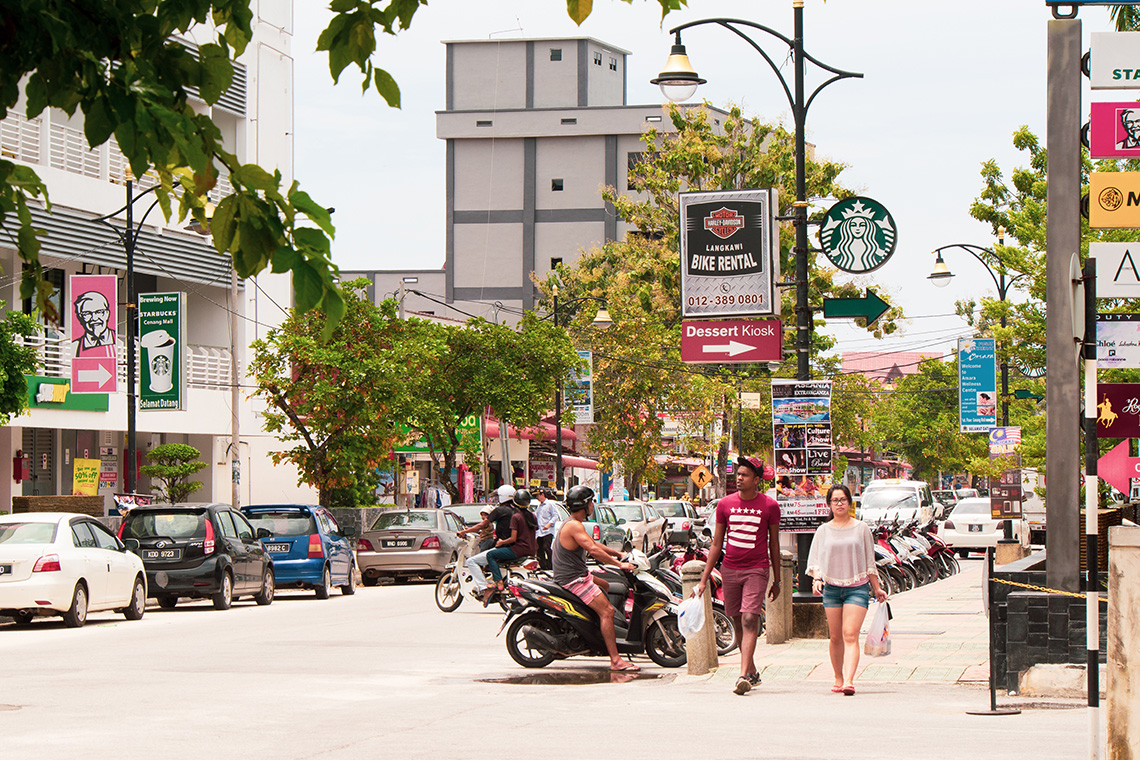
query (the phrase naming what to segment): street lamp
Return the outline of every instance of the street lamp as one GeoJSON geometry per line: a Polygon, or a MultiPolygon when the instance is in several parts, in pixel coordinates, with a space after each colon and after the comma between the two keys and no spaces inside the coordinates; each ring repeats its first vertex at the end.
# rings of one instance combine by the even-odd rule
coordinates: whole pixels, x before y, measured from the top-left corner
{"type": "MultiPolygon", "coordinates": [[[[555,393],[555,438],[556,448],[555,455],[556,471],[555,486],[557,490],[563,489],[564,481],[562,450],[562,430],[561,426],[562,404],[562,389],[560,381],[556,386],[555,393]]],[[[606,299],[592,296],[582,296],[564,301],[563,306],[590,301],[599,303],[600,307],[591,324],[600,329],[605,329],[614,323],[608,312],[606,299]]],[[[552,313],[553,322],[555,327],[559,326],[559,288],[555,284],[552,289],[553,308],[552,313]]]]}
{"type": "Polygon", "coordinates": [[[808,256],[805,125],[807,112],[813,100],[827,85],[845,78],[862,78],[862,74],[840,70],[823,63],[803,50],[803,0],[793,0],[794,22],[794,38],[790,38],[768,27],[746,20],[726,18],[710,18],[682,24],[670,30],[675,40],[664,70],[650,82],[659,85],[664,96],[674,102],[691,97],[698,85],[706,81],[698,76],[689,61],[681,36],[683,29],[709,24],[721,26],[740,37],[762,56],[779,80],[794,114],[795,130],[796,195],[792,220],[796,231],[795,255],[797,380],[809,380],[811,375],[809,357],[813,321],[808,289],[808,256]],[[794,93],[774,59],[740,27],[758,30],[775,37],[791,48],[794,70],[794,93]],[[807,60],[831,75],[805,99],[804,70],[807,60]]]}

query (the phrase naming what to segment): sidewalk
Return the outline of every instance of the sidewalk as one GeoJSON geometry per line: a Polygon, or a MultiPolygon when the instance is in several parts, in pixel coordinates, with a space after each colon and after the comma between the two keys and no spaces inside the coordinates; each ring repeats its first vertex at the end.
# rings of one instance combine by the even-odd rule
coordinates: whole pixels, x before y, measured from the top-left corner
{"type": "MultiPolygon", "coordinates": [[[[988,622],[982,604],[982,575],[984,559],[961,560],[962,570],[957,575],[892,597],[890,603],[893,616],[891,631],[892,653],[884,657],[861,656],[856,682],[906,682],[950,684],[968,682],[988,682],[988,622]]],[[[806,681],[830,683],[833,679],[826,639],[796,639],[781,645],[767,646],[762,635],[755,658],[763,681],[806,681]]],[[[720,666],[711,680],[733,682],[739,674],[739,650],[720,658],[720,666]]],[[[865,637],[871,617],[869,613],[860,634],[865,637]]]]}

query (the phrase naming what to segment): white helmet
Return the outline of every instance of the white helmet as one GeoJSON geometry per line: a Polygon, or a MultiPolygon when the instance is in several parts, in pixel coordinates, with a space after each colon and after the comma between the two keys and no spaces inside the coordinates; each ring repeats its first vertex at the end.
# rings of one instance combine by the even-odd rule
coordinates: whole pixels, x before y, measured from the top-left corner
{"type": "Polygon", "coordinates": [[[516,489],[512,486],[508,484],[504,484],[499,486],[496,492],[499,503],[510,502],[516,494],[516,489]]]}

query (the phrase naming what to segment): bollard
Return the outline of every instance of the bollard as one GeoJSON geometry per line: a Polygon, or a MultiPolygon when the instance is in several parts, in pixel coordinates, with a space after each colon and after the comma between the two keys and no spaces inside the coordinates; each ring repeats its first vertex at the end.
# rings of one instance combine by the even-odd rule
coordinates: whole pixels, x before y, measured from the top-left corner
{"type": "MultiPolygon", "coordinates": [[[[687,671],[689,675],[704,675],[717,668],[718,664],[715,630],[715,623],[713,616],[711,591],[707,586],[703,596],[705,612],[705,624],[695,636],[686,639],[687,671]]],[[[688,598],[700,580],[705,567],[705,562],[693,560],[684,564],[681,569],[684,598],[688,598]]]]}
{"type": "MultiPolygon", "coordinates": [[[[1109,559],[1108,578],[1106,711],[1107,715],[1107,760],[1134,760],[1140,757],[1140,701],[1136,698],[1140,690],[1140,679],[1137,675],[1140,653],[1140,550],[1140,528],[1113,525],[1108,529],[1109,559]]],[[[1090,736],[1097,738],[1090,725],[1090,736]]]]}
{"type": "Polygon", "coordinates": [[[784,643],[792,638],[793,628],[793,596],[792,592],[794,576],[795,554],[782,550],[780,571],[781,593],[775,602],[767,601],[766,606],[765,632],[767,644],[771,645],[784,643]]]}

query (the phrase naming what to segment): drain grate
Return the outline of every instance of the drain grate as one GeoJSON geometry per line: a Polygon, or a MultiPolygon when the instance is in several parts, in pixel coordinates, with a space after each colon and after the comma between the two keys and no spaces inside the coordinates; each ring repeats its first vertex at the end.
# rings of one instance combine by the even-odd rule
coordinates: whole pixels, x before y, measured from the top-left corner
{"type": "Polygon", "coordinates": [[[501,677],[477,679],[477,682],[516,685],[587,685],[611,683],[626,683],[632,681],[672,680],[676,675],[671,673],[623,672],[611,672],[606,669],[592,669],[579,671],[560,670],[501,677]]]}

